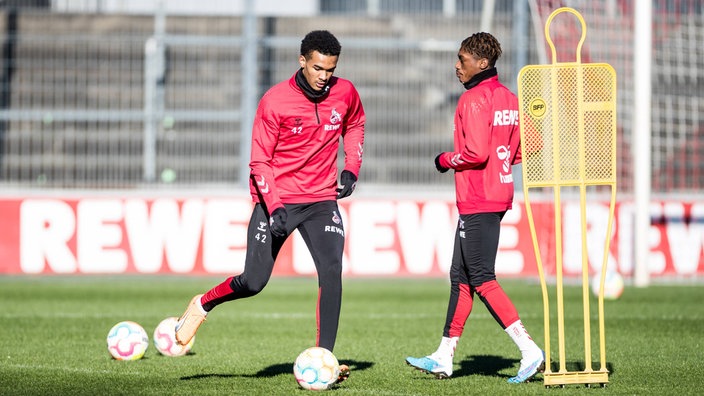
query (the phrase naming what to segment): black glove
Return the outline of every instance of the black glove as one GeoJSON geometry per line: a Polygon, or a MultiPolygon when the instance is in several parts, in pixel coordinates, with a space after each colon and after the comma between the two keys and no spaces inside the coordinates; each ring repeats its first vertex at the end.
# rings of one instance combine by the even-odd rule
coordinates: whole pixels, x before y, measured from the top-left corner
{"type": "Polygon", "coordinates": [[[337,199],[345,198],[351,195],[354,190],[356,186],[357,177],[351,172],[347,170],[343,170],[340,177],[340,181],[339,186],[336,190],[338,192],[337,199]]]}
{"type": "Polygon", "coordinates": [[[281,207],[274,210],[270,217],[270,228],[271,234],[277,237],[281,237],[287,234],[286,226],[287,218],[287,212],[285,208],[281,207]]]}
{"type": "Polygon", "coordinates": [[[440,163],[440,157],[441,157],[443,153],[439,153],[435,158],[435,161],[434,159],[436,169],[441,173],[444,173],[448,171],[450,169],[443,167],[440,163]]]}

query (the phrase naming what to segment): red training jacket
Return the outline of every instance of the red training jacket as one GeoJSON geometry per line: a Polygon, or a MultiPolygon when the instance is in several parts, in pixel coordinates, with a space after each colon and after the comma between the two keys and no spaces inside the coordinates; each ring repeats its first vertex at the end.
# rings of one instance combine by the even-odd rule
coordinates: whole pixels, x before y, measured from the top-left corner
{"type": "Polygon", "coordinates": [[[336,77],[331,77],[329,94],[316,102],[308,99],[297,85],[294,74],[288,81],[280,82],[267,91],[260,101],[254,120],[252,134],[250,191],[254,202],[260,202],[259,191],[269,213],[287,203],[306,203],[336,199],[338,150],[341,135],[343,139],[345,158],[344,169],[358,176],[362,160],[364,136],[365,114],[358,92],[350,81],[336,77]]]}
{"type": "Polygon", "coordinates": [[[460,214],[468,214],[506,211],[512,207],[514,187],[511,165],[521,163],[518,98],[506,87],[500,83],[496,75],[482,81],[474,87],[464,92],[459,99],[454,118],[454,152],[443,153],[440,158],[440,165],[455,170],[456,202],[460,214]]]}

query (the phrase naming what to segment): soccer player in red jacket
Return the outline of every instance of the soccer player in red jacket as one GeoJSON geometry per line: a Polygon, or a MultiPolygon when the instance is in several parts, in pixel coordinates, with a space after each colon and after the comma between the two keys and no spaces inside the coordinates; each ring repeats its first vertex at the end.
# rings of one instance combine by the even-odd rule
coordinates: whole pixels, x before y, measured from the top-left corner
{"type": "Polygon", "coordinates": [[[300,68],[291,78],[272,87],[263,95],[256,112],[252,133],[250,192],[255,204],[248,227],[247,252],[243,272],[226,280],[208,291],[193,298],[176,326],[176,341],[184,346],[189,342],[210,311],[224,302],[250,297],[259,293],[269,281],[277,255],[289,235],[297,229],[311,253],[318,275],[319,296],[316,315],[317,327],[316,345],[332,351],[335,344],[340,313],[342,288],[341,279],[345,233],[336,199],[346,198],[354,191],[362,161],[365,123],[365,113],[358,93],[350,81],[333,76],[341,50],[338,40],[329,31],[317,30],[306,34],[301,43],[299,60],[300,68]],[[339,185],[337,163],[340,136],[343,140],[345,159],[339,185]]]}
{"type": "Polygon", "coordinates": [[[499,82],[495,64],[501,53],[500,43],[489,33],[477,33],[462,41],[458,54],[459,59],[455,64],[456,76],[466,89],[459,99],[454,118],[454,151],[440,153],[435,159],[435,166],[441,174],[451,169],[455,171],[456,201],[460,217],[458,222],[450,271],[451,290],[442,340],[436,352],[421,358],[409,357],[405,360],[409,365],[440,378],[450,377],[453,372],[453,356],[466,322],[471,312],[475,293],[479,297],[497,322],[514,341],[522,353],[518,374],[507,381],[520,384],[535,375],[544,363],[544,353],[531,338],[522,323],[515,307],[496,279],[495,268],[501,221],[507,210],[512,207],[514,188],[511,166],[521,162],[519,122],[517,97],[499,82]]]}

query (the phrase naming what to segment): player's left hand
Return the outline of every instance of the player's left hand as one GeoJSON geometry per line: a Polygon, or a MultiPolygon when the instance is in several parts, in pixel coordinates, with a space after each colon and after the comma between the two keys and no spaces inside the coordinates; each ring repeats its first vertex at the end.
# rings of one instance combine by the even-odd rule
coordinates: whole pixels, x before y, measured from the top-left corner
{"type": "Polygon", "coordinates": [[[445,153],[441,153],[436,156],[434,161],[436,169],[438,172],[443,173],[447,172],[450,169],[443,166],[442,167],[441,160],[440,162],[441,156],[445,153]]]}
{"type": "Polygon", "coordinates": [[[356,186],[357,177],[351,172],[347,170],[343,170],[340,177],[340,182],[336,190],[338,194],[337,199],[345,198],[351,195],[354,190],[356,186]]]}

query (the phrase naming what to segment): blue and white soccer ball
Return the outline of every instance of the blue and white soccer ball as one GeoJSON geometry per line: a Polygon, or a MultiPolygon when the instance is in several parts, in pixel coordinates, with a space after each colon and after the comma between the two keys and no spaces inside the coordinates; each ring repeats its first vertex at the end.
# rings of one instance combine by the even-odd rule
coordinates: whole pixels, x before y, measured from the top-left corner
{"type": "Polygon", "coordinates": [[[110,330],[107,336],[107,348],[112,357],[117,360],[128,360],[128,361],[141,359],[144,355],[149,345],[148,334],[142,326],[132,321],[123,321],[114,325],[110,330]]]}
{"type": "Polygon", "coordinates": [[[324,390],[328,389],[337,382],[340,372],[339,364],[337,359],[331,351],[321,347],[312,347],[301,352],[294,362],[293,372],[298,383],[303,389],[310,390],[324,390]]]}
{"type": "MultiPolygon", "coordinates": [[[[625,286],[623,277],[617,271],[607,271],[604,283],[604,300],[616,300],[622,295],[625,286]]],[[[598,274],[593,277],[591,284],[592,293],[596,296],[598,296],[600,284],[600,274],[598,274]]]]}

